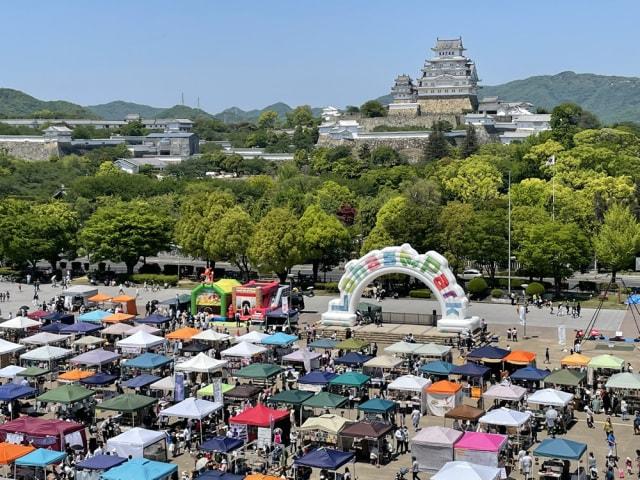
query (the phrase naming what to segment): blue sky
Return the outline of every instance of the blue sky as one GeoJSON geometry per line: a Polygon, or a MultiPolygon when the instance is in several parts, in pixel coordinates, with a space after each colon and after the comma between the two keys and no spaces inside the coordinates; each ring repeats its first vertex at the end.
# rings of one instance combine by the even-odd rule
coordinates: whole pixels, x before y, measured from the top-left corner
{"type": "Polygon", "coordinates": [[[639,0],[537,0],[532,2],[497,0],[474,1],[392,0],[292,0],[272,1],[64,0],[60,2],[20,0],[3,2],[0,9],[2,57],[0,69],[0,86],[20,89],[41,99],[63,99],[87,105],[119,99],[160,106],[177,104],[183,91],[186,104],[194,106],[198,96],[203,109],[214,112],[230,106],[260,108],[277,101],[315,106],[356,104],[387,93],[397,73],[416,75],[436,38],[462,35],[470,56],[475,60],[483,83],[489,85],[539,74],[552,74],[567,70],[614,75],[640,76],[637,33],[640,4],[639,0]]]}

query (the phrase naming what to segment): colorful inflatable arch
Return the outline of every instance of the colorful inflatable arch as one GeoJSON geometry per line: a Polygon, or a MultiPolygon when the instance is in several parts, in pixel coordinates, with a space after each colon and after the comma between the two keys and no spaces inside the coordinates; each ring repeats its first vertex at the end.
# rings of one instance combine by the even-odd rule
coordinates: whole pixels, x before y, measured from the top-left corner
{"type": "Polygon", "coordinates": [[[322,315],[322,325],[354,326],[356,319],[356,310],[363,290],[374,280],[383,275],[397,273],[409,275],[419,280],[429,287],[439,302],[442,316],[437,325],[439,331],[452,332],[473,331],[480,327],[480,319],[476,317],[467,317],[468,300],[464,291],[457,281],[445,258],[436,252],[430,251],[425,254],[418,254],[408,243],[401,246],[395,246],[369,252],[359,259],[348,262],[345,268],[345,272],[339,283],[340,298],[331,300],[328,311],[322,315]]]}

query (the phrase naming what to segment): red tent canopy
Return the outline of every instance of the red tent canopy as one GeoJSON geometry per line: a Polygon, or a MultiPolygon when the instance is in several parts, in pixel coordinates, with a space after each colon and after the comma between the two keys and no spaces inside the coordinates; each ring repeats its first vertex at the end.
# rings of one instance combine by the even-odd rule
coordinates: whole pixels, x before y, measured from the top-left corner
{"type": "Polygon", "coordinates": [[[251,426],[262,427],[268,427],[273,423],[289,417],[289,410],[280,410],[272,409],[261,404],[246,410],[235,416],[230,418],[231,423],[243,424],[251,426]]]}
{"type": "Polygon", "coordinates": [[[20,434],[24,436],[23,443],[28,443],[32,442],[35,446],[41,446],[45,448],[52,448],[59,451],[64,451],[68,443],[72,441],[76,444],[81,444],[86,448],[86,440],[85,425],[78,423],[59,420],[45,419],[30,417],[21,417],[12,421],[0,425],[0,440],[5,441],[8,434],[20,434]],[[79,438],[69,437],[65,442],[65,437],[77,433],[81,436],[79,438]],[[49,442],[55,440],[55,444],[49,442]]]}

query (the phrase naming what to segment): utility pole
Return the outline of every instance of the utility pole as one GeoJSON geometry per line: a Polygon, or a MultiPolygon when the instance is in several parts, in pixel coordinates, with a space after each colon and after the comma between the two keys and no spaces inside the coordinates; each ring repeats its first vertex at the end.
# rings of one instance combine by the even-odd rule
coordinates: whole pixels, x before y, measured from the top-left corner
{"type": "Polygon", "coordinates": [[[185,93],[181,92],[181,105],[185,106],[184,105],[184,94],[185,93]]]}

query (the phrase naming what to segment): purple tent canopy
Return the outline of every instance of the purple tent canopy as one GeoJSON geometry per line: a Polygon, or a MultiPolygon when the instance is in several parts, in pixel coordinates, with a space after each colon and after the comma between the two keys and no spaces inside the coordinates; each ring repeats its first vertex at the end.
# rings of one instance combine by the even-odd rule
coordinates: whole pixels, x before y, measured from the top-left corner
{"type": "Polygon", "coordinates": [[[50,333],[59,334],[61,329],[67,325],[59,322],[54,322],[44,326],[40,329],[41,331],[50,333]]]}
{"type": "Polygon", "coordinates": [[[86,459],[78,463],[77,467],[85,469],[96,470],[106,470],[112,468],[121,464],[127,461],[128,459],[113,455],[97,455],[86,459]]]}
{"type": "Polygon", "coordinates": [[[314,468],[328,469],[334,471],[338,469],[354,459],[354,453],[335,450],[327,448],[320,448],[309,453],[293,461],[295,465],[301,465],[314,468]]]}
{"type": "Polygon", "coordinates": [[[335,364],[356,365],[361,365],[374,357],[367,355],[363,355],[359,353],[355,352],[350,352],[335,359],[334,362],[335,364]]]}
{"type": "Polygon", "coordinates": [[[201,474],[196,477],[200,480],[242,480],[246,477],[243,475],[237,475],[229,473],[222,472],[218,470],[208,470],[201,474]]]}
{"type": "Polygon", "coordinates": [[[150,324],[161,324],[170,321],[170,318],[168,317],[157,314],[153,314],[149,316],[144,318],[138,319],[135,320],[135,323],[150,324]]]}
{"type": "Polygon", "coordinates": [[[0,401],[11,401],[16,399],[30,396],[34,395],[38,391],[31,387],[11,383],[0,386],[0,401]]]}
{"type": "Polygon", "coordinates": [[[244,441],[240,439],[236,438],[232,438],[223,436],[218,436],[207,440],[200,445],[200,450],[216,452],[228,453],[241,447],[244,445],[244,441]]]}
{"type": "Polygon", "coordinates": [[[103,327],[100,325],[98,325],[80,321],[69,325],[65,325],[60,329],[60,333],[64,334],[71,333],[87,333],[94,332],[101,329],[103,327]]]}
{"type": "Polygon", "coordinates": [[[82,354],[75,357],[70,360],[71,363],[89,365],[100,365],[108,363],[117,359],[121,356],[114,352],[102,349],[95,349],[82,354]]]}
{"type": "Polygon", "coordinates": [[[54,322],[60,322],[66,324],[70,324],[74,322],[74,318],[73,314],[70,314],[62,312],[53,312],[41,318],[47,321],[54,322]]]}
{"type": "Polygon", "coordinates": [[[318,371],[313,371],[309,373],[298,378],[298,383],[306,384],[319,385],[325,385],[329,383],[329,381],[337,377],[338,375],[334,373],[330,372],[318,371]]]}
{"type": "Polygon", "coordinates": [[[99,372],[91,376],[80,380],[80,383],[88,385],[103,385],[111,383],[119,377],[117,375],[113,375],[102,372],[99,372]]]}
{"type": "Polygon", "coordinates": [[[142,374],[124,382],[123,385],[128,388],[138,388],[146,386],[151,384],[161,379],[161,377],[149,374],[142,374]]]}

